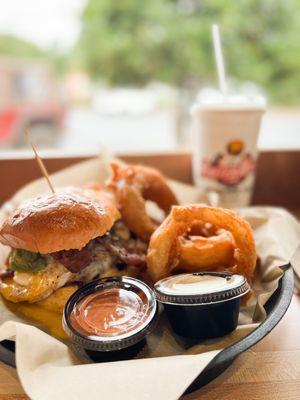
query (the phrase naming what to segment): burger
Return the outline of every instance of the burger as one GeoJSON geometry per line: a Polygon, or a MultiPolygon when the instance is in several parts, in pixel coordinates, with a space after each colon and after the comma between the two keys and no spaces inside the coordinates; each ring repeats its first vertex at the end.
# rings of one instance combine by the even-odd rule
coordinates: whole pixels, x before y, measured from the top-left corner
{"type": "Polygon", "coordinates": [[[136,275],[146,266],[146,244],[134,236],[120,219],[120,215],[113,198],[108,192],[101,190],[73,188],[58,189],[55,194],[39,196],[24,202],[10,215],[0,228],[0,242],[4,245],[11,247],[5,266],[0,273],[0,292],[8,300],[15,303],[24,301],[32,303],[45,299],[60,288],[73,282],[80,283],[86,283],[97,277],[127,274],[136,275]]]}

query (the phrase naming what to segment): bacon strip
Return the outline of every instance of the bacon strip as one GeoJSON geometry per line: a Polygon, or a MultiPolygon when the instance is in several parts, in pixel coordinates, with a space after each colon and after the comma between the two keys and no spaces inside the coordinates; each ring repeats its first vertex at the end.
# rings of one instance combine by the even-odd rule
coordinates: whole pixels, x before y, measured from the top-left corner
{"type": "MultiPolygon", "coordinates": [[[[126,243],[122,243],[114,241],[112,239],[109,235],[105,235],[96,239],[99,245],[103,246],[103,250],[108,252],[116,257],[121,261],[127,265],[131,265],[139,267],[146,267],[146,255],[130,251],[126,247],[126,243]]],[[[64,265],[70,272],[75,273],[79,273],[88,266],[93,261],[93,257],[90,250],[88,246],[87,246],[80,250],[71,250],[55,252],[50,255],[60,263],[64,265]]]]}
{"type": "Polygon", "coordinates": [[[72,273],[77,273],[81,271],[85,268],[92,262],[92,258],[91,254],[85,246],[82,250],[64,250],[57,252],[51,254],[52,257],[63,265],[72,273]]]}
{"type": "Polygon", "coordinates": [[[122,247],[118,244],[112,242],[108,242],[106,243],[105,244],[106,248],[113,254],[118,257],[121,261],[128,265],[139,266],[137,267],[142,267],[146,265],[146,256],[145,254],[141,254],[131,253],[124,247],[122,247]]]}
{"type": "Polygon", "coordinates": [[[1,279],[12,278],[14,275],[14,271],[8,270],[4,270],[6,271],[1,271],[0,274],[0,279],[3,280],[1,279]]]}

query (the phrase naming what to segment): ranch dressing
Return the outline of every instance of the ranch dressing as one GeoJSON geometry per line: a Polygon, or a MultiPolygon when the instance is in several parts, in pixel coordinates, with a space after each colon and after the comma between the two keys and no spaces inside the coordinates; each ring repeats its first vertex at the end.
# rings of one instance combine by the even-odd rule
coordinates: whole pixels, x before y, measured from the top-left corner
{"type": "Polygon", "coordinates": [[[209,294],[218,292],[233,288],[241,284],[241,277],[238,275],[221,276],[208,274],[182,274],[173,276],[161,281],[159,289],[162,293],[170,295],[186,295],[209,294]]]}

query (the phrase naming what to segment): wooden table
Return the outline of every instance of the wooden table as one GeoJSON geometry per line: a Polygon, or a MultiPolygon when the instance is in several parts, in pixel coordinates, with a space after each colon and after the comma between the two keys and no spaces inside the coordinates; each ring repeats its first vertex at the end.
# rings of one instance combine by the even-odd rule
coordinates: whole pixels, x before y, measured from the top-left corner
{"type": "MultiPolygon", "coordinates": [[[[251,349],[239,356],[227,370],[215,380],[198,391],[184,397],[185,400],[227,400],[281,400],[286,399],[295,400],[300,398],[300,297],[295,294],[290,307],[282,321],[268,336],[251,349]]],[[[298,173],[300,165],[300,152],[278,152],[274,154],[263,154],[258,169],[258,179],[254,199],[255,203],[282,205],[289,208],[294,212],[299,210],[300,200],[300,177],[298,173]]],[[[32,160],[0,160],[0,202],[8,198],[20,185],[37,176],[36,169],[32,160]]],[[[178,176],[181,180],[189,182],[191,178],[190,167],[190,156],[186,154],[174,155],[165,156],[130,156],[123,157],[126,161],[141,162],[155,166],[159,165],[167,174],[173,177],[178,176]]],[[[15,369],[0,363],[0,400],[28,399],[19,382],[15,369]]],[[[80,160],[67,158],[47,160],[46,164],[52,172],[80,160]]]]}

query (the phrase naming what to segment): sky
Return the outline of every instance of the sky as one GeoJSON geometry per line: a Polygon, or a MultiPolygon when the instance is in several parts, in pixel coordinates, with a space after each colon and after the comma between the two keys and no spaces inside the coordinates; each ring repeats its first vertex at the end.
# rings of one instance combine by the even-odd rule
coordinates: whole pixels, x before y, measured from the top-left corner
{"type": "Polygon", "coordinates": [[[75,44],[80,32],[80,28],[79,15],[85,4],[86,0],[0,0],[0,34],[10,34],[32,42],[44,49],[56,48],[62,51],[68,50],[75,44]]]}

